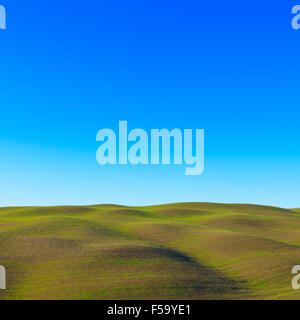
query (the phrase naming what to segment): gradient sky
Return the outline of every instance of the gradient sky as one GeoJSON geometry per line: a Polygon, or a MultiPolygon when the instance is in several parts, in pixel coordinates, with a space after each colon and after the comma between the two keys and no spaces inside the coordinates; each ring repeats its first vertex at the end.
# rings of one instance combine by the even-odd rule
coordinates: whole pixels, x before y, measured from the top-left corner
{"type": "Polygon", "coordinates": [[[254,0],[246,3],[241,1],[157,0],[84,0],[42,0],[0,0],[7,10],[7,31],[0,30],[0,206],[116,203],[120,204],[139,205],[189,201],[236,202],[265,204],[286,207],[300,207],[300,99],[299,92],[300,78],[300,30],[296,31],[291,28],[291,8],[300,1],[286,1],[254,0]],[[129,129],[182,128],[205,128],[205,172],[200,176],[184,176],[184,166],[99,166],[95,157],[97,148],[96,133],[103,128],[117,129],[119,120],[127,120],[129,129]]]}

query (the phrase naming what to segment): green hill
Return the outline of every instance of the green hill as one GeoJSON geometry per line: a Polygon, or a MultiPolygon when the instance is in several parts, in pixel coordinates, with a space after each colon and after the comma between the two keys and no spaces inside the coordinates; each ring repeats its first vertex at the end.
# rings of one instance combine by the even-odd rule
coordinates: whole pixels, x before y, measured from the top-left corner
{"type": "Polygon", "coordinates": [[[300,299],[300,292],[291,288],[291,267],[300,263],[300,209],[290,210],[264,206],[234,204],[194,203],[185,203],[145,207],[128,207],[113,205],[102,205],[79,207],[44,207],[0,208],[0,264],[7,268],[7,290],[0,290],[0,299],[300,299]]]}

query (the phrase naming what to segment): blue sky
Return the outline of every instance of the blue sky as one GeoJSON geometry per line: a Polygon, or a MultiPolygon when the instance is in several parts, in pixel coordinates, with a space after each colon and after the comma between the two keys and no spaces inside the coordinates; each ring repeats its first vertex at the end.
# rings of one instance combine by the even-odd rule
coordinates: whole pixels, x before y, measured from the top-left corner
{"type": "Polygon", "coordinates": [[[114,203],[137,205],[188,201],[237,202],[276,205],[284,207],[300,207],[300,142],[299,74],[300,32],[291,28],[291,9],[298,1],[253,1],[246,3],[238,1],[172,1],[160,0],[136,1],[68,0],[64,1],[0,0],[7,10],[7,31],[0,30],[0,206],[114,203]],[[205,129],[205,172],[200,176],[184,176],[184,167],[164,166],[99,166],[95,157],[99,144],[95,140],[97,131],[103,128],[117,129],[119,120],[127,120],[129,129],[180,128],[205,129]]]}

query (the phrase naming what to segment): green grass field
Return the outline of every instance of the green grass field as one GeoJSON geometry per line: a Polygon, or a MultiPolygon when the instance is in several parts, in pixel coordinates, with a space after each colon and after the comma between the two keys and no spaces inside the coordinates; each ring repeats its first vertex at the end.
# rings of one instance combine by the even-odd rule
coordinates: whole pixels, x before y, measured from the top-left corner
{"type": "Polygon", "coordinates": [[[78,207],[36,207],[0,208],[0,264],[7,268],[7,290],[0,290],[0,299],[300,299],[300,292],[291,288],[291,267],[300,263],[300,209],[290,210],[266,206],[201,203],[185,203],[146,207],[127,207],[112,205],[105,205],[78,207]]]}

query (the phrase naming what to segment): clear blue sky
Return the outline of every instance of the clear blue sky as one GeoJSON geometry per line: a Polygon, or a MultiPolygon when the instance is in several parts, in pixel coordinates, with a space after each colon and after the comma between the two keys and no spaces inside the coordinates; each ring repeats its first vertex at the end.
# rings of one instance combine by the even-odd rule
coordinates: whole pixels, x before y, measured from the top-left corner
{"type": "Polygon", "coordinates": [[[291,28],[291,8],[300,1],[284,1],[256,0],[245,2],[238,1],[160,0],[108,0],[64,0],[0,0],[7,10],[7,31],[0,30],[0,206],[114,203],[137,205],[187,201],[237,202],[267,204],[288,207],[300,207],[300,117],[299,76],[300,32],[291,28]],[[117,128],[118,120],[127,120],[130,128],[205,128],[206,149],[205,172],[200,176],[184,176],[184,167],[164,166],[117,166],[103,167],[97,164],[95,156],[98,145],[95,139],[97,131],[103,128],[117,128]]]}

